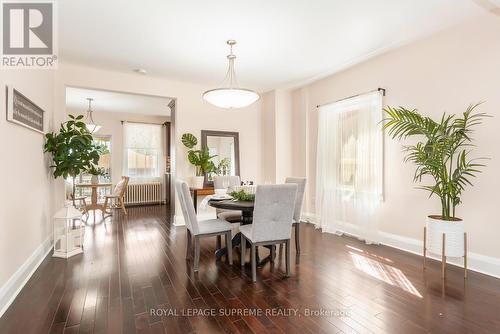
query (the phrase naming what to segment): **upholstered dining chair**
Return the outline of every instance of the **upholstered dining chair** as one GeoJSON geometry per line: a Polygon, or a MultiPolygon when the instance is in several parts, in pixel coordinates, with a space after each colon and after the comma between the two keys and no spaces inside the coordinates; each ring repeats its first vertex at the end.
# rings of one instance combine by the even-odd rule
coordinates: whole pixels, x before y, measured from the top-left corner
{"type": "Polygon", "coordinates": [[[232,238],[231,225],[229,222],[218,219],[211,219],[202,221],[198,221],[188,186],[186,182],[179,180],[175,184],[187,230],[187,238],[186,259],[190,258],[193,238],[194,236],[194,272],[198,271],[199,267],[200,251],[200,241],[202,238],[214,236],[225,236],[227,250],[227,258],[230,265],[232,265],[232,238]]]}
{"type": "Polygon", "coordinates": [[[113,191],[111,195],[105,195],[104,209],[104,213],[111,214],[111,211],[107,211],[108,207],[108,205],[112,201],[114,201],[117,206],[122,209],[125,215],[127,215],[127,211],[125,207],[124,200],[125,195],[129,181],[130,178],[127,176],[122,176],[121,180],[118,182],[113,191]]]}
{"type": "MultiPolygon", "coordinates": [[[[213,180],[214,182],[214,189],[229,189],[241,185],[241,181],[239,176],[214,176],[213,180]]],[[[234,210],[216,209],[217,218],[231,222],[240,222],[242,219],[242,214],[241,210],[234,210]]]]}
{"type": "MultiPolygon", "coordinates": [[[[213,176],[214,189],[224,189],[229,190],[234,187],[241,185],[241,181],[240,176],[213,176]]],[[[242,221],[242,210],[236,210],[218,209],[217,207],[216,212],[217,218],[232,223],[238,223],[242,221]]],[[[221,248],[221,236],[217,236],[217,248],[221,248]]]]}
{"type": "Polygon", "coordinates": [[[282,184],[280,185],[263,185],[257,186],[252,224],[240,226],[241,237],[241,266],[245,266],[245,254],[246,242],[250,243],[251,251],[252,282],[256,282],[256,247],[281,244],[285,243],[286,253],[286,276],[290,277],[290,244],[292,224],[296,199],[297,189],[297,184],[282,184]]]}
{"type": "MultiPolygon", "coordinates": [[[[301,214],[304,196],[306,183],[306,178],[300,177],[287,177],[285,180],[285,184],[297,184],[297,195],[295,205],[293,220],[293,227],[295,231],[295,240],[296,254],[300,254],[300,232],[301,214]]],[[[280,253],[282,247],[280,245],[280,253]]]]}

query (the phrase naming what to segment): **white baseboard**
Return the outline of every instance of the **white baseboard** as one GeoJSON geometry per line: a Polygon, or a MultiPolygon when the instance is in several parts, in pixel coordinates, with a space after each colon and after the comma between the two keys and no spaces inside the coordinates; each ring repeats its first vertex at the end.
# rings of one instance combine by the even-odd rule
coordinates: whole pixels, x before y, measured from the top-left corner
{"type": "MultiPolygon", "coordinates": [[[[421,256],[423,255],[423,241],[418,239],[411,238],[385,232],[379,232],[379,240],[381,244],[404,251],[421,256]]],[[[468,269],[491,276],[498,278],[500,278],[500,259],[471,252],[468,252],[468,269]]],[[[303,219],[307,222],[317,226],[319,221],[317,215],[310,213],[303,213],[303,219]]],[[[449,263],[463,268],[463,258],[448,258],[449,263]]],[[[355,226],[353,225],[345,232],[356,237],[355,226]]],[[[428,254],[427,257],[440,261],[440,254],[428,254]]],[[[323,231],[327,233],[335,233],[335,231],[323,231]]]]}
{"type": "Polygon", "coordinates": [[[31,255],[0,289],[0,317],[2,316],[15,299],[19,293],[48,254],[52,249],[52,235],[50,235],[31,255]]]}
{"type": "MultiPolygon", "coordinates": [[[[181,215],[175,215],[174,217],[174,221],[173,225],[177,227],[180,226],[185,226],[185,221],[183,216],[181,215]]],[[[203,220],[214,219],[216,218],[215,213],[202,213],[197,215],[198,220],[203,220]]]]}
{"type": "Polygon", "coordinates": [[[185,221],[183,216],[176,215],[175,214],[174,219],[173,225],[177,227],[180,226],[185,226],[185,221]]]}

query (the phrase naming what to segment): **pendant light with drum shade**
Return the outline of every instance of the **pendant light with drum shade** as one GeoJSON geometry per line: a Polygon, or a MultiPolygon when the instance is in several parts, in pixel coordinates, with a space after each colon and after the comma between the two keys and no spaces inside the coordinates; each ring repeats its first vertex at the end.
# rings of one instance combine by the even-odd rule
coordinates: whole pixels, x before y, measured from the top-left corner
{"type": "Polygon", "coordinates": [[[96,124],[93,119],[92,114],[93,112],[91,108],[91,104],[93,100],[93,98],[87,98],[88,102],[88,107],[87,114],[85,120],[86,127],[88,131],[92,133],[92,134],[98,131],[101,127],[101,126],[96,124]]]}
{"type": "Polygon", "coordinates": [[[257,101],[260,97],[260,95],[254,91],[249,89],[239,88],[236,78],[234,63],[236,57],[233,53],[233,47],[236,43],[235,39],[226,41],[230,48],[230,53],[227,57],[229,63],[224,84],[221,88],[212,89],[204,92],[202,96],[204,100],[213,105],[222,108],[227,108],[229,109],[246,107],[257,101]]]}

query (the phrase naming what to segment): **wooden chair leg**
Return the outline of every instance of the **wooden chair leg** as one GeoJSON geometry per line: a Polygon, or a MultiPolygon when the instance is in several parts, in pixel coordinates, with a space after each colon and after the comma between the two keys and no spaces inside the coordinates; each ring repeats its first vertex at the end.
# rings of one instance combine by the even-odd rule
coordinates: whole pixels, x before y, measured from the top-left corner
{"type": "Polygon", "coordinates": [[[257,265],[256,260],[256,246],[252,244],[251,247],[251,263],[252,277],[252,281],[255,282],[256,282],[256,269],[257,265]]]}
{"type": "Polygon", "coordinates": [[[231,232],[227,232],[225,236],[226,240],[225,241],[226,245],[229,264],[232,265],[233,263],[233,253],[231,236],[231,232]]]}
{"type": "Polygon", "coordinates": [[[126,208],[125,209],[124,201],[123,197],[120,197],[119,202],[120,200],[120,205],[125,215],[128,215],[126,208]]]}
{"type": "Polygon", "coordinates": [[[82,198],[81,200],[83,204],[83,214],[86,215],[86,218],[83,220],[86,224],[89,216],[89,215],[86,202],[85,198],[82,198]]]}
{"type": "Polygon", "coordinates": [[[87,206],[85,198],[82,199],[83,204],[83,208],[84,214],[88,214],[87,206]]]}
{"type": "Polygon", "coordinates": [[[221,235],[217,235],[216,240],[216,248],[217,250],[221,249],[221,235]]]}
{"type": "Polygon", "coordinates": [[[194,259],[194,270],[196,273],[199,269],[200,250],[200,239],[198,236],[194,236],[194,246],[195,250],[194,259]]]}
{"type": "Polygon", "coordinates": [[[246,245],[246,240],[244,236],[242,234],[241,236],[240,253],[240,261],[241,267],[244,267],[245,263],[245,259],[246,245]]]}
{"type": "Polygon", "coordinates": [[[427,269],[426,268],[426,227],[424,227],[424,231],[423,238],[424,238],[423,243],[423,270],[427,269]]]}
{"type": "Polygon", "coordinates": [[[300,223],[296,223],[295,226],[295,242],[296,254],[300,254],[300,223]]]}
{"type": "Polygon", "coordinates": [[[290,240],[288,240],[285,242],[286,254],[286,276],[289,277],[290,277],[290,261],[291,253],[290,240]]]}
{"type": "Polygon", "coordinates": [[[446,275],[446,257],[445,253],[446,245],[446,236],[443,232],[442,237],[442,265],[441,263],[442,269],[441,267],[442,275],[442,279],[445,279],[446,275]]]}
{"type": "Polygon", "coordinates": [[[186,259],[189,259],[191,256],[192,242],[192,238],[191,233],[188,228],[187,230],[186,228],[186,234],[187,238],[186,245],[186,259]]]}
{"type": "Polygon", "coordinates": [[[467,279],[467,234],[465,231],[464,236],[464,279],[467,279]]]}
{"type": "Polygon", "coordinates": [[[106,212],[107,212],[108,203],[108,199],[110,198],[106,197],[105,198],[105,199],[103,207],[103,211],[106,212]]]}

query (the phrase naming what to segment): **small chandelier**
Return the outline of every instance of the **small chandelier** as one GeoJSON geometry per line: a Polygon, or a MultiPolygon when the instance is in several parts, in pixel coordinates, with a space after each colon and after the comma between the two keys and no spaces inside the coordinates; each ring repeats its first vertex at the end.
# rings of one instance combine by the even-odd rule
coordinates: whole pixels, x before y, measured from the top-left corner
{"type": "Polygon", "coordinates": [[[93,119],[92,114],[93,112],[91,108],[91,104],[93,100],[92,98],[87,98],[88,102],[88,107],[87,114],[85,120],[86,127],[89,132],[94,133],[98,131],[101,127],[101,126],[96,124],[93,119]]]}
{"type": "Polygon", "coordinates": [[[212,89],[204,92],[203,95],[203,99],[211,104],[221,108],[240,108],[248,106],[255,102],[260,98],[259,94],[252,90],[238,87],[234,66],[234,62],[236,57],[233,53],[233,47],[236,43],[235,39],[226,41],[230,48],[230,53],[227,57],[229,63],[224,84],[221,88],[212,89]]]}

